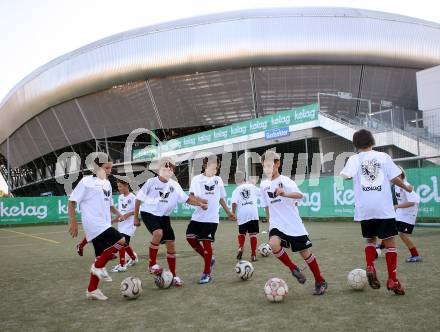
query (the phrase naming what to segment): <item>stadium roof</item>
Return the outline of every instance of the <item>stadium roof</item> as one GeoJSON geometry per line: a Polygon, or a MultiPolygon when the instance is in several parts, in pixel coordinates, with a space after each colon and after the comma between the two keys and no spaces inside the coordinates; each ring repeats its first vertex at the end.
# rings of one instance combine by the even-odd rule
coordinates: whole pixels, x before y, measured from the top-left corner
{"type": "Polygon", "coordinates": [[[403,16],[366,10],[342,8],[286,8],[250,10],[217,14],[175,21],[137,29],[115,35],[98,41],[55,59],[34,71],[15,86],[0,104],[0,114],[2,121],[0,128],[0,144],[25,123],[43,111],[66,101],[124,83],[167,76],[255,66],[310,64],[359,64],[422,69],[440,64],[440,24],[403,16]]]}

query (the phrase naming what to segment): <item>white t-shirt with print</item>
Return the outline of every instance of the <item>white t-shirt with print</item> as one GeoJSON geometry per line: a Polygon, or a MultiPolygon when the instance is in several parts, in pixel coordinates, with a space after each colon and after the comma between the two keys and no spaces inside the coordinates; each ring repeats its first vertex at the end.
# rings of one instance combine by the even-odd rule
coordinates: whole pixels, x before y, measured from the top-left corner
{"type": "Polygon", "coordinates": [[[350,157],[341,173],[342,177],[352,178],[353,182],[355,201],[355,211],[354,220],[359,221],[373,219],[384,219],[395,218],[396,214],[393,205],[390,180],[400,175],[401,171],[388,154],[372,150],[365,152],[361,152],[350,157]]]}
{"type": "Polygon", "coordinates": [[[262,181],[260,187],[263,205],[269,208],[269,217],[270,229],[276,228],[283,233],[290,236],[298,236],[309,235],[299,215],[299,212],[296,204],[299,200],[275,195],[275,190],[278,188],[283,188],[286,193],[300,193],[302,194],[295,182],[291,178],[281,175],[273,180],[266,180],[262,181]]]}
{"type": "Polygon", "coordinates": [[[69,201],[74,201],[79,205],[82,223],[86,238],[89,242],[99,235],[111,226],[111,214],[110,207],[113,206],[112,195],[112,188],[110,182],[99,178],[95,176],[85,176],[79,182],[69,197],[69,201]]]}
{"type": "Polygon", "coordinates": [[[255,185],[246,183],[240,185],[233,191],[232,196],[232,203],[237,204],[236,216],[238,225],[241,225],[249,221],[259,219],[257,201],[260,196],[260,191],[255,185]]]}
{"type": "MultiPolygon", "coordinates": [[[[136,196],[132,193],[130,193],[126,196],[122,194],[118,196],[118,208],[119,212],[123,215],[127,213],[134,212],[135,202],[136,196]]],[[[134,216],[130,216],[130,217],[118,223],[118,230],[119,232],[129,236],[133,236],[136,228],[134,224],[134,216]]]]}
{"type": "MultiPolygon", "coordinates": [[[[406,203],[408,202],[415,203],[414,205],[408,208],[400,208],[396,209],[396,220],[404,222],[415,226],[418,210],[418,206],[420,202],[420,198],[418,194],[414,191],[410,193],[401,188],[396,186],[395,191],[396,196],[398,204],[406,203]]],[[[410,184],[405,181],[406,186],[410,184]]]]}
{"type": "Polygon", "coordinates": [[[167,182],[162,182],[158,176],[153,178],[148,179],[146,183],[142,187],[137,194],[136,199],[142,202],[140,209],[142,211],[150,213],[156,216],[169,216],[178,203],[183,203],[187,201],[189,197],[183,190],[178,182],[170,178],[167,182]]]}
{"type": "Polygon", "coordinates": [[[200,198],[208,200],[208,209],[204,210],[200,207],[196,207],[196,208],[192,215],[192,221],[211,223],[219,223],[219,209],[220,207],[219,200],[226,197],[226,194],[223,181],[219,176],[214,176],[208,177],[203,174],[199,174],[192,179],[189,192],[200,198]]]}

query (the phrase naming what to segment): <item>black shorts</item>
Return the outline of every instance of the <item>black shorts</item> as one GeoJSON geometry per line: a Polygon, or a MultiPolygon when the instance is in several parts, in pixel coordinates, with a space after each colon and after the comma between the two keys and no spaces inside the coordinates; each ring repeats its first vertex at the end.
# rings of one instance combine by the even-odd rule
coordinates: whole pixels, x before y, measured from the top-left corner
{"type": "Polygon", "coordinates": [[[281,246],[287,248],[291,248],[292,252],[295,252],[302,251],[311,247],[312,247],[312,243],[307,235],[299,236],[291,236],[287,235],[275,228],[274,228],[270,230],[269,234],[269,238],[273,236],[278,236],[281,240],[281,246]]]}
{"type": "Polygon", "coordinates": [[[129,246],[131,237],[130,236],[123,233],[120,234],[125,238],[125,246],[129,246]]]}
{"type": "Polygon", "coordinates": [[[97,257],[101,255],[103,251],[112,246],[117,242],[124,237],[121,233],[118,232],[115,228],[111,227],[110,227],[93,239],[92,242],[95,252],[95,256],[97,257]]]}
{"type": "Polygon", "coordinates": [[[414,227],[414,225],[410,224],[400,221],[396,220],[396,224],[397,230],[399,233],[412,234],[414,227]]]}
{"type": "Polygon", "coordinates": [[[191,220],[189,224],[188,225],[186,232],[187,237],[190,237],[191,235],[195,236],[197,240],[208,240],[214,242],[215,240],[215,235],[218,225],[218,223],[199,222],[191,220]]]}
{"type": "Polygon", "coordinates": [[[254,234],[258,234],[259,232],[259,224],[258,220],[252,220],[240,225],[239,226],[239,234],[247,234],[245,233],[254,234]]]}
{"type": "Polygon", "coordinates": [[[364,238],[369,239],[376,237],[380,239],[385,239],[389,238],[398,234],[396,224],[394,217],[389,219],[375,219],[365,220],[361,221],[361,226],[362,234],[364,238]]]}
{"type": "Polygon", "coordinates": [[[141,214],[142,219],[146,227],[151,234],[156,230],[161,229],[163,233],[162,238],[160,243],[162,244],[168,241],[175,241],[175,236],[172,226],[171,228],[170,217],[168,216],[156,216],[147,212],[142,211],[141,214]]]}

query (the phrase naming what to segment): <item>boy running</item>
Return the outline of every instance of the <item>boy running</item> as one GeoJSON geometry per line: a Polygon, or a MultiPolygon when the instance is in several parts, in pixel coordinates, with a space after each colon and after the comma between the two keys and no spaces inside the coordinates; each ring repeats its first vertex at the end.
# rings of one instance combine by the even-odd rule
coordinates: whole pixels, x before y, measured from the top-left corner
{"type": "Polygon", "coordinates": [[[119,264],[114,267],[111,271],[114,272],[125,272],[128,266],[132,266],[138,263],[138,259],[137,255],[130,246],[130,239],[134,234],[136,227],[134,224],[134,208],[136,196],[129,191],[129,184],[118,178],[117,183],[118,190],[120,194],[118,198],[118,210],[122,213],[122,217],[118,217],[113,221],[118,222],[118,230],[125,239],[125,245],[119,251],[119,264]],[[130,258],[128,262],[126,262],[126,252],[130,258]]]}
{"type": "Polygon", "coordinates": [[[402,188],[408,192],[412,192],[412,187],[404,183],[400,177],[401,171],[392,160],[390,156],[385,153],[372,150],[375,143],[373,135],[368,130],[362,129],[353,134],[353,144],[358,153],[350,157],[341,173],[344,178],[353,180],[355,199],[355,211],[354,220],[361,223],[362,234],[366,241],[365,251],[366,261],[366,270],[369,283],[373,289],[379,289],[381,285],[378,279],[374,263],[376,256],[376,238],[382,239],[386,248],[386,259],[388,274],[387,289],[398,295],[405,295],[405,290],[397,278],[397,253],[395,239],[397,232],[395,219],[396,215],[393,205],[390,182],[402,188]]]}
{"type": "Polygon", "coordinates": [[[153,178],[148,179],[136,196],[134,215],[134,219],[135,225],[140,225],[138,216],[140,211],[143,222],[148,230],[152,235],[149,250],[149,273],[157,275],[161,274],[163,270],[157,263],[157,254],[159,249],[159,245],[165,243],[167,250],[167,260],[170,270],[174,277],[173,284],[177,287],[181,287],[184,283],[176,274],[176,262],[175,237],[173,229],[171,225],[169,216],[178,203],[187,203],[193,205],[198,206],[202,209],[207,209],[206,202],[185,194],[179,183],[171,179],[175,169],[175,165],[172,158],[164,157],[159,160],[159,175],[153,178]]]}
{"type": "Polygon", "coordinates": [[[236,216],[239,230],[238,241],[239,246],[237,256],[238,261],[242,259],[244,243],[245,243],[246,233],[249,233],[251,248],[251,262],[257,261],[256,255],[257,241],[257,235],[259,232],[259,227],[258,220],[259,222],[257,199],[260,195],[260,191],[255,185],[245,182],[245,174],[239,170],[235,175],[235,180],[238,187],[232,192],[232,213],[236,216]]]}
{"type": "Polygon", "coordinates": [[[203,158],[202,174],[193,177],[190,187],[190,196],[205,199],[208,203],[208,209],[196,208],[186,231],[186,237],[188,242],[191,246],[204,260],[204,269],[199,280],[199,284],[204,284],[209,283],[212,279],[211,275],[212,269],[215,264],[215,259],[213,256],[213,251],[212,244],[215,240],[215,235],[219,221],[219,209],[220,205],[224,209],[230,220],[235,221],[235,217],[230,211],[225,201],[226,193],[222,179],[216,175],[219,167],[219,159],[215,156],[212,156],[203,158]]]}
{"type": "Polygon", "coordinates": [[[274,256],[278,258],[282,263],[288,267],[292,274],[300,284],[306,283],[306,277],[294,263],[290,259],[283,247],[287,248],[291,247],[292,252],[298,252],[308,265],[314,276],[315,280],[314,295],[323,295],[326,291],[328,287],[327,283],[321,274],[319,266],[315,257],[309,249],[312,245],[307,232],[300,217],[296,203],[303,198],[303,195],[293,180],[279,173],[280,161],[280,156],[276,153],[272,151],[266,151],[261,158],[264,173],[267,179],[262,181],[260,187],[264,207],[265,205],[266,216],[269,221],[269,243],[272,249],[274,256]]]}
{"type": "Polygon", "coordinates": [[[87,241],[91,241],[94,247],[96,258],[95,262],[91,267],[90,281],[86,294],[87,298],[93,300],[107,300],[107,298],[98,287],[99,281],[101,279],[108,282],[112,281],[105,267],[106,263],[125,245],[125,239],[118,231],[111,226],[111,213],[122,216],[120,212],[113,206],[112,197],[112,188],[110,183],[107,179],[111,172],[112,166],[112,161],[108,155],[102,153],[94,160],[95,168],[94,172],[96,175],[83,177],[78,184],[69,197],[68,208],[69,217],[70,221],[69,226],[69,232],[73,238],[78,235],[78,225],[76,219],[75,208],[76,204],[80,205],[81,220],[87,241]]]}

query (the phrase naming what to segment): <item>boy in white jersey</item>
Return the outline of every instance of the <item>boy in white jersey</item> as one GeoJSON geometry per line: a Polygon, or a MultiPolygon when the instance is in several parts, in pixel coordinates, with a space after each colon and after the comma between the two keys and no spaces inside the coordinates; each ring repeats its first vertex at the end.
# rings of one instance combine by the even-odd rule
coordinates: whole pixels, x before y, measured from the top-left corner
{"type": "Polygon", "coordinates": [[[187,195],[183,190],[178,182],[171,179],[175,169],[175,162],[170,158],[164,157],[159,160],[159,176],[148,179],[136,196],[135,209],[134,214],[135,226],[140,224],[138,216],[140,210],[142,219],[148,231],[152,234],[152,238],[149,249],[149,272],[158,276],[163,270],[157,263],[157,255],[160,244],[165,244],[167,249],[167,260],[170,270],[174,277],[173,284],[177,287],[181,287],[184,283],[176,274],[176,262],[175,237],[173,229],[171,225],[169,216],[178,203],[187,203],[193,205],[198,206],[202,209],[207,209],[206,202],[187,195]]]}
{"type": "Polygon", "coordinates": [[[267,151],[261,156],[264,173],[267,179],[262,181],[260,187],[263,203],[270,226],[269,237],[269,243],[275,256],[285,265],[289,268],[293,276],[303,285],[306,281],[306,277],[294,263],[290,259],[283,247],[288,248],[290,247],[293,252],[298,252],[308,265],[314,276],[315,280],[314,295],[323,295],[326,291],[328,287],[327,283],[321,274],[319,266],[315,257],[309,249],[312,245],[298,211],[297,204],[298,200],[302,200],[303,195],[293,180],[279,173],[280,161],[280,156],[276,153],[272,151],[267,151]]]}
{"type": "Polygon", "coordinates": [[[119,264],[114,267],[111,271],[114,272],[125,272],[128,266],[132,266],[138,263],[138,259],[137,255],[130,246],[130,238],[134,235],[136,227],[134,224],[134,209],[136,196],[129,191],[129,184],[123,180],[119,179],[118,178],[117,183],[118,190],[120,194],[118,198],[118,209],[123,215],[114,219],[114,222],[118,222],[118,230],[125,238],[125,246],[119,250],[119,264]],[[128,262],[126,262],[126,252],[130,258],[128,262]]]}
{"type": "Polygon", "coordinates": [[[394,163],[389,155],[371,149],[376,144],[373,135],[368,130],[362,129],[353,134],[353,144],[358,153],[350,157],[341,173],[344,178],[353,180],[353,185],[355,197],[355,211],[354,220],[361,223],[362,234],[366,241],[365,251],[367,276],[370,286],[374,289],[379,289],[380,285],[374,264],[376,257],[376,237],[382,239],[387,250],[385,254],[388,272],[387,289],[398,295],[404,295],[405,291],[396,276],[397,262],[397,251],[394,237],[397,233],[395,218],[396,214],[394,209],[390,182],[411,193],[412,187],[403,183],[400,177],[401,171],[394,163]]]}
{"type": "Polygon", "coordinates": [[[190,196],[192,196],[204,199],[208,202],[208,209],[206,210],[199,208],[195,210],[186,231],[186,237],[188,242],[196,252],[200,254],[204,261],[204,270],[199,280],[199,284],[204,284],[209,283],[212,279],[211,275],[212,269],[215,264],[215,259],[213,256],[213,251],[212,244],[215,240],[215,235],[219,221],[219,207],[221,205],[227,214],[230,220],[236,221],[235,217],[230,211],[225,201],[226,193],[222,179],[217,174],[219,166],[219,161],[216,156],[204,157],[202,167],[203,173],[193,177],[190,187],[190,196]]]}
{"type": "Polygon", "coordinates": [[[245,243],[246,233],[249,233],[251,248],[251,260],[252,262],[256,261],[257,235],[259,232],[259,220],[257,200],[260,195],[260,190],[253,184],[245,182],[245,174],[239,170],[235,175],[235,180],[238,187],[232,192],[232,213],[236,216],[239,229],[238,241],[239,245],[237,256],[238,261],[242,259],[244,243],[245,243]]]}
{"type": "Polygon", "coordinates": [[[98,157],[94,160],[95,167],[94,171],[96,175],[83,177],[72,192],[69,198],[68,205],[68,212],[70,221],[69,226],[69,232],[73,238],[78,235],[78,225],[76,219],[75,207],[78,203],[80,208],[82,224],[86,237],[87,241],[92,242],[95,250],[96,259],[91,268],[90,280],[86,295],[88,299],[97,300],[107,300],[107,297],[97,288],[100,279],[110,282],[112,281],[105,267],[106,263],[125,245],[125,238],[115,229],[111,225],[111,213],[122,216],[120,212],[113,206],[112,197],[112,188],[110,183],[107,179],[111,172],[112,166],[112,160],[106,154],[100,153],[98,157]]]}
{"type": "MultiPolygon", "coordinates": [[[[418,252],[416,247],[412,241],[410,235],[412,234],[415,224],[418,211],[418,206],[420,202],[420,197],[414,191],[410,193],[396,186],[395,195],[397,199],[397,206],[395,204],[397,229],[399,233],[399,236],[405,244],[410,252],[410,256],[405,261],[411,263],[416,262],[421,262],[422,258],[418,252]]],[[[406,181],[406,175],[403,169],[401,168],[402,173],[401,173],[400,177],[406,186],[410,184],[406,181]]]]}

